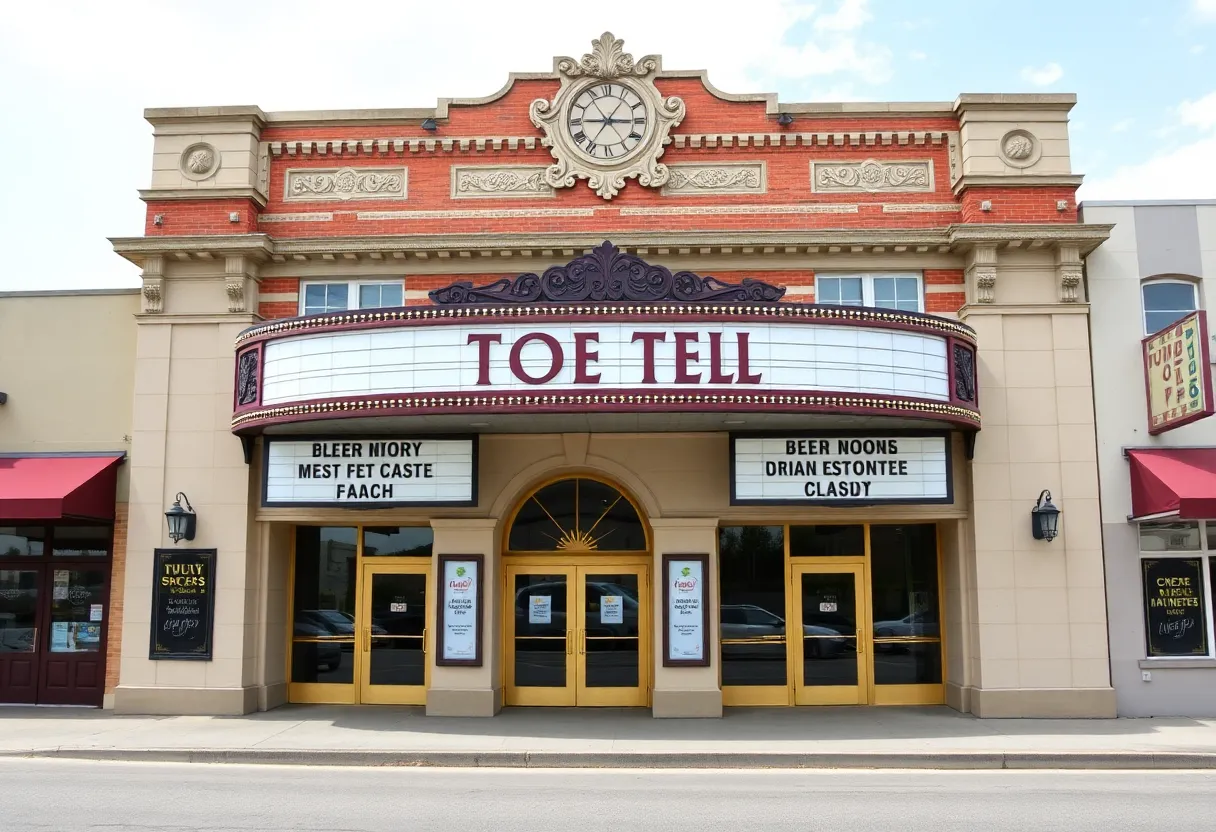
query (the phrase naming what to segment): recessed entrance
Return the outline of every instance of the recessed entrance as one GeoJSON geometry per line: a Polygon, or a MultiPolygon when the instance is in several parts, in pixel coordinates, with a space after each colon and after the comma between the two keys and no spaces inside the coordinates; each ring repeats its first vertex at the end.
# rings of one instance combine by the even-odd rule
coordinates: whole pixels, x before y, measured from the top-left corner
{"type": "Polygon", "coordinates": [[[652,637],[649,536],[636,505],[617,487],[592,478],[578,477],[551,482],[531,494],[521,503],[508,524],[504,590],[504,702],[509,705],[600,706],[647,706],[649,701],[652,637]]]}

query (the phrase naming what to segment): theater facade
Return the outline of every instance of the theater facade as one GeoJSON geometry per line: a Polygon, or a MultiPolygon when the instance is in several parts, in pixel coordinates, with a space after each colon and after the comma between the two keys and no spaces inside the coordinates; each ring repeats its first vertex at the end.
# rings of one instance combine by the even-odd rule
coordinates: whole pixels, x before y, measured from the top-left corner
{"type": "Polygon", "coordinates": [[[132,329],[130,430],[117,500],[128,524],[109,581],[123,592],[120,621],[108,614],[107,704],[126,713],[243,713],[291,702],[423,705],[429,715],[491,716],[505,706],[640,706],[660,717],[720,716],[723,707],[942,704],[983,716],[1113,716],[1109,671],[1084,260],[1111,228],[1079,222],[1068,145],[1069,95],[963,95],[949,103],[799,104],[717,90],[702,71],[665,70],[658,55],[635,58],[608,33],[581,56],[555,58],[552,71],[516,74],[487,98],[441,100],[436,108],[273,113],[246,106],[147,110],[156,137],[144,235],[112,241],[143,273],[132,329]]]}

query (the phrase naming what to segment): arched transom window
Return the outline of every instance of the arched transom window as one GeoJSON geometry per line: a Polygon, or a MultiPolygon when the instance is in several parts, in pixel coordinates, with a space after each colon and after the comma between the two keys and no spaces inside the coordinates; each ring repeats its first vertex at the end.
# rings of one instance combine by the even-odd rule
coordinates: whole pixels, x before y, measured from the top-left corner
{"type": "Polygon", "coordinates": [[[513,520],[508,537],[508,549],[518,552],[544,552],[637,551],[646,549],[645,528],[632,502],[616,488],[600,481],[580,477],[561,480],[538,489],[522,504],[513,520]]]}

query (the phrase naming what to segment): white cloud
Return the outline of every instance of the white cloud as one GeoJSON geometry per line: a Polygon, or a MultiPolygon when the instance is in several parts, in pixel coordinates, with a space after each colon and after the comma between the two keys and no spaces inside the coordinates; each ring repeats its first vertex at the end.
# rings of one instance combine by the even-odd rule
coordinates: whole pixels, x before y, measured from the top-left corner
{"type": "Polygon", "coordinates": [[[1127,118],[1129,119],[1123,119],[1113,124],[1110,129],[1110,132],[1115,133],[1119,133],[1127,131],[1134,122],[1134,119],[1127,118]]]}
{"type": "Polygon", "coordinates": [[[1180,123],[1184,125],[1196,127],[1202,130],[1216,128],[1216,91],[1215,91],[1195,101],[1183,101],[1177,109],[1180,123]]]}
{"type": "Polygon", "coordinates": [[[882,84],[892,76],[892,50],[862,36],[872,14],[864,0],[760,0],[742,8],[732,0],[704,0],[691,15],[686,4],[622,0],[608,7],[540,1],[530,8],[545,24],[524,24],[517,5],[493,0],[466,0],[458,9],[450,4],[396,3],[376,5],[373,22],[345,19],[343,8],[328,0],[294,0],[287,15],[282,5],[234,0],[211,0],[201,15],[196,5],[166,0],[61,0],[6,5],[0,30],[0,77],[22,81],[0,85],[0,112],[20,113],[23,123],[40,125],[36,142],[20,130],[0,131],[0,156],[25,160],[6,172],[6,193],[22,197],[0,199],[0,246],[9,253],[0,289],[134,285],[137,271],[111,252],[105,237],[141,235],[145,209],[134,191],[147,186],[151,175],[151,128],[140,116],[145,107],[256,104],[267,110],[433,106],[439,97],[481,97],[501,89],[509,71],[547,71],[556,54],[582,55],[605,28],[626,40],[626,49],[636,56],[660,52],[668,69],[708,69],[712,83],[729,92],[783,92],[783,99],[803,100],[808,89],[852,99],[855,86],[882,84]],[[54,246],[72,252],[50,272],[41,252],[54,246]],[[83,175],[74,160],[105,158],[83,175]],[[798,95],[784,92],[797,82],[798,95]]]}
{"type": "Polygon", "coordinates": [[[814,21],[814,27],[821,31],[853,31],[861,27],[873,17],[866,8],[868,0],[841,0],[840,4],[835,13],[826,14],[817,16],[814,21]]]}
{"type": "Polygon", "coordinates": [[[915,60],[919,61],[926,60],[928,56],[926,52],[920,51],[916,50],[909,52],[908,56],[911,60],[915,60]]]}
{"type": "Polygon", "coordinates": [[[1045,86],[1053,84],[1063,76],[1063,69],[1058,63],[1050,62],[1038,68],[1028,66],[1022,69],[1021,74],[1022,79],[1035,86],[1045,86]]]}
{"type": "Polygon", "coordinates": [[[1184,199],[1209,198],[1216,193],[1216,167],[1210,163],[1216,156],[1216,91],[1194,101],[1184,101],[1173,110],[1175,122],[1156,131],[1159,135],[1174,135],[1189,130],[1194,138],[1188,143],[1176,146],[1141,163],[1122,166],[1106,176],[1085,181],[1079,192],[1079,198],[1086,200],[1111,199],[1184,199]]]}
{"type": "Polygon", "coordinates": [[[1216,0],[1193,0],[1192,5],[1194,12],[1201,17],[1211,19],[1216,19],[1216,0]]]}
{"type": "Polygon", "coordinates": [[[1203,53],[1206,49],[1206,45],[1202,44],[1197,44],[1190,47],[1190,54],[1195,55],[1199,55],[1203,53]]]}

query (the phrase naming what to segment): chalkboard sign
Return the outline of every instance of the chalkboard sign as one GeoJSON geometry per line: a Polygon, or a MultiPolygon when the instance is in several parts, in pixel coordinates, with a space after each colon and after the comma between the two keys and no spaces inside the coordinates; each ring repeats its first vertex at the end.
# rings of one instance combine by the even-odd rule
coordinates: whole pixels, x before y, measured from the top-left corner
{"type": "Polygon", "coordinates": [[[1142,560],[1147,647],[1148,656],[1187,656],[1208,654],[1202,567],[1202,559],[1173,558],[1147,559],[1142,560]]]}
{"type": "Polygon", "coordinates": [[[173,549],[157,549],[154,553],[154,566],[150,659],[211,660],[213,643],[216,549],[177,550],[173,549]]]}

